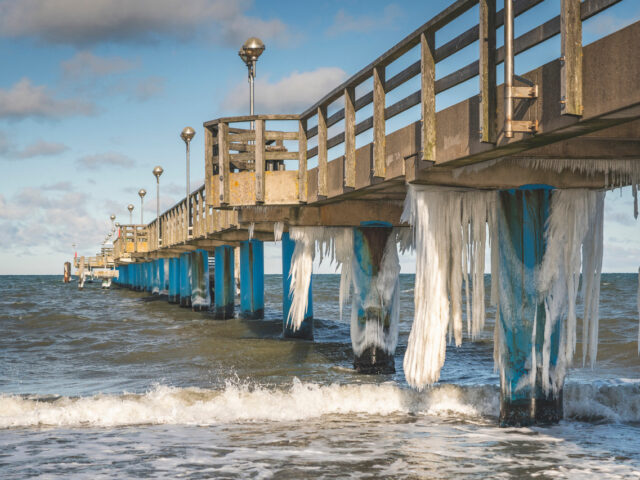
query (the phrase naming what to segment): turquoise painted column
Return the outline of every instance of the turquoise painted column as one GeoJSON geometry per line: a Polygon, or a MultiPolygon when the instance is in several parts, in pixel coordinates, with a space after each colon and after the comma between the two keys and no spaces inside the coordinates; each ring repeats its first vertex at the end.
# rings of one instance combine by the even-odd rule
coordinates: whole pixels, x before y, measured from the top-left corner
{"type": "Polygon", "coordinates": [[[141,263],[137,263],[135,264],[136,270],[136,279],[135,290],[138,291],[142,291],[143,289],[143,276],[142,278],[143,270],[143,264],[141,263]]]}
{"type": "Polygon", "coordinates": [[[215,309],[214,313],[216,319],[226,319],[233,318],[234,314],[235,283],[234,272],[234,248],[230,246],[220,246],[215,248],[215,295],[214,293],[215,309]]]}
{"type": "Polygon", "coordinates": [[[180,255],[180,282],[179,280],[180,288],[180,306],[186,308],[191,308],[191,257],[189,252],[185,252],[180,255]]]}
{"type": "Polygon", "coordinates": [[[211,300],[209,288],[209,277],[208,252],[202,249],[198,249],[190,254],[191,258],[192,273],[191,278],[191,303],[193,311],[209,311],[211,304],[211,300]]]}
{"type": "Polygon", "coordinates": [[[399,269],[395,272],[384,272],[388,275],[395,273],[395,278],[391,278],[386,292],[378,291],[378,276],[381,271],[383,257],[388,242],[394,230],[390,224],[383,222],[367,222],[366,224],[353,229],[354,260],[353,278],[354,288],[352,305],[351,338],[354,351],[354,367],[359,373],[372,374],[386,374],[395,372],[395,362],[394,357],[397,340],[397,321],[392,326],[392,309],[397,298],[397,276],[399,269]]]}
{"type": "Polygon", "coordinates": [[[241,241],[240,250],[240,284],[241,296],[241,316],[244,318],[251,318],[255,319],[264,317],[264,246],[262,241],[257,240],[241,241]]]}
{"type": "Polygon", "coordinates": [[[313,277],[309,286],[307,309],[305,313],[304,319],[299,329],[295,331],[289,326],[287,321],[292,301],[292,295],[290,292],[291,281],[290,274],[292,257],[295,249],[295,241],[291,240],[288,232],[284,232],[281,239],[282,243],[282,270],[283,292],[283,336],[286,338],[295,338],[313,340],[313,304],[312,289],[313,277]]]}
{"type": "Polygon", "coordinates": [[[163,263],[162,276],[162,280],[161,285],[160,294],[168,297],[169,285],[169,268],[170,258],[165,258],[167,259],[162,259],[163,263]]]}
{"type": "Polygon", "coordinates": [[[162,276],[163,268],[162,259],[157,259],[152,261],[152,295],[159,295],[161,290],[162,276]]]}
{"type": "Polygon", "coordinates": [[[150,261],[146,263],[146,291],[151,293],[153,292],[154,270],[154,266],[153,261],[150,261]]]}
{"type": "Polygon", "coordinates": [[[168,302],[174,304],[180,303],[180,261],[179,257],[174,257],[169,259],[169,275],[168,302]]]}
{"type": "MultiPolygon", "coordinates": [[[[537,292],[539,270],[546,248],[544,235],[545,223],[549,217],[551,186],[526,186],[516,190],[499,191],[498,209],[499,261],[499,287],[501,342],[501,393],[500,426],[524,426],[536,423],[557,423],[563,416],[562,391],[555,398],[551,393],[545,394],[542,389],[541,364],[546,316],[544,304],[537,292]],[[532,358],[535,351],[535,364],[532,358]]],[[[559,345],[559,332],[562,326],[559,320],[551,336],[550,365],[554,366],[557,361],[559,345]]]]}

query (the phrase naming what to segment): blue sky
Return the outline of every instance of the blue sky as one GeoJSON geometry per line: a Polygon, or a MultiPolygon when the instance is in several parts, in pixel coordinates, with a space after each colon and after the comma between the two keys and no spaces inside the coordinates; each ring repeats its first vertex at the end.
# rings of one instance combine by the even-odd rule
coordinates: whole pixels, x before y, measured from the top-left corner
{"type": "MultiPolygon", "coordinates": [[[[0,175],[0,274],[61,273],[63,262],[73,256],[72,243],[77,243],[79,255],[94,255],[110,227],[109,214],[116,214],[118,221],[128,223],[127,203],[135,204],[134,218],[140,219],[139,187],[147,189],[145,220],[150,221],[155,213],[154,165],[161,165],[165,171],[161,179],[161,208],[166,208],[184,196],[184,144],[178,134],[188,124],[196,129],[191,158],[191,188],[201,183],[204,175],[202,122],[219,117],[247,113],[246,68],[236,53],[247,36],[259,35],[268,46],[257,67],[257,113],[300,113],[335,86],[366,65],[449,4],[449,0],[391,2],[350,0],[335,1],[163,0],[0,0],[0,175]]],[[[604,263],[605,271],[635,271],[640,263],[640,226],[634,219],[630,191],[607,195],[604,263]]],[[[584,24],[584,42],[590,42],[640,18],[640,1],[626,0],[584,24]]],[[[559,56],[559,41],[557,37],[516,58],[516,73],[522,73],[559,56]]],[[[516,21],[516,35],[558,14],[560,0],[547,0],[516,21]]],[[[438,110],[477,93],[476,79],[437,97],[438,110]]],[[[476,54],[474,45],[438,66],[437,78],[463,66],[476,54]]],[[[476,20],[477,8],[437,35],[439,45],[476,20]]],[[[279,246],[267,245],[266,271],[279,272],[279,246]]],[[[411,110],[397,122],[415,121],[416,110],[411,110]]],[[[412,257],[403,258],[403,271],[412,271],[412,257]]],[[[399,97],[416,89],[409,83],[399,97]]]]}

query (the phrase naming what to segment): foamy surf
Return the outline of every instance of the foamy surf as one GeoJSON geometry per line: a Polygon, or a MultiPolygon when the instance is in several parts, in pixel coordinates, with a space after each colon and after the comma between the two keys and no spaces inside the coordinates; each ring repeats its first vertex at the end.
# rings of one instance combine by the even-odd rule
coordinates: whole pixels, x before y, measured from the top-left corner
{"type": "MultiPolygon", "coordinates": [[[[296,381],[288,388],[271,388],[262,386],[229,384],[222,390],[160,386],[144,394],[98,395],[76,398],[70,397],[50,398],[0,395],[0,428],[10,428],[40,426],[69,427],[108,427],[151,424],[180,425],[208,425],[226,423],[295,421],[317,418],[326,415],[358,415],[379,416],[406,414],[457,418],[461,420],[497,416],[499,411],[499,392],[496,386],[460,386],[444,384],[418,392],[392,384],[321,385],[296,381]]],[[[568,385],[565,389],[565,418],[587,421],[640,422],[640,383],[627,383],[615,385],[568,385]]]]}

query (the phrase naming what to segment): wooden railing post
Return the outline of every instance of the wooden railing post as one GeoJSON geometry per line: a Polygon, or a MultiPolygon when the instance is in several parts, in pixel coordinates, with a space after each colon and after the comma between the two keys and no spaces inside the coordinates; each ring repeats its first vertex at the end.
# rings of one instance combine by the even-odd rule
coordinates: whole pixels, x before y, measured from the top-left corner
{"type": "Polygon", "coordinates": [[[255,121],[255,166],[255,203],[264,203],[265,199],[265,122],[262,118],[255,121]]]}
{"type": "Polygon", "coordinates": [[[344,187],[355,189],[356,168],[355,153],[355,91],[355,87],[348,87],[344,89],[344,142],[345,154],[344,177],[344,187]]]}
{"type": "Polygon", "coordinates": [[[224,123],[220,123],[218,126],[218,151],[219,179],[220,205],[228,205],[230,201],[230,183],[229,179],[230,173],[229,159],[228,142],[228,124],[224,123]]]}
{"type": "Polygon", "coordinates": [[[306,131],[307,127],[307,122],[305,118],[298,121],[298,199],[300,203],[307,203],[308,182],[307,169],[307,135],[306,131]]]}
{"type": "Polygon", "coordinates": [[[490,143],[496,143],[496,124],[497,118],[496,107],[497,103],[496,86],[496,5],[495,0],[480,0],[479,11],[479,70],[480,92],[479,121],[481,142],[490,143]]]}
{"type": "Polygon", "coordinates": [[[434,57],[435,49],[435,36],[433,31],[428,31],[421,34],[420,38],[421,46],[421,107],[422,123],[421,132],[422,160],[427,161],[436,161],[436,126],[435,91],[435,61],[434,57]]]}
{"type": "Polygon", "coordinates": [[[384,179],[386,172],[386,144],[385,121],[385,108],[386,98],[384,85],[385,83],[385,66],[378,66],[373,68],[373,176],[384,179]]]}
{"type": "Polygon", "coordinates": [[[580,0],[561,0],[561,103],[561,110],[563,115],[572,115],[581,116],[583,112],[582,71],[582,35],[581,4],[580,0]]]}
{"type": "Polygon", "coordinates": [[[328,191],[327,154],[328,156],[327,141],[327,127],[326,123],[327,117],[327,111],[326,106],[321,106],[317,108],[318,131],[317,137],[318,145],[318,152],[317,156],[318,166],[318,198],[323,199],[327,197],[328,191]]]}

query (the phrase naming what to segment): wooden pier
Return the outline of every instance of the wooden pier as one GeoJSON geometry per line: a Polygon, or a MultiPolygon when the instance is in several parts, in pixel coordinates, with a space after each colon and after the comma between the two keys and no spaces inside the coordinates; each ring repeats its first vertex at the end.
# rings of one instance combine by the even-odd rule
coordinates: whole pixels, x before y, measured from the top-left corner
{"type": "MultiPolygon", "coordinates": [[[[562,14],[530,30],[505,39],[505,47],[496,48],[496,29],[539,4],[541,0],[505,0],[512,12],[496,11],[495,0],[458,0],[300,114],[226,117],[204,122],[205,184],[147,225],[122,225],[113,247],[113,260],[119,272],[118,284],[189,299],[186,305],[195,306],[195,292],[200,281],[199,298],[225,318],[233,314],[233,247],[249,248],[251,242],[274,241],[284,234],[283,262],[288,266],[293,254],[288,233],[293,227],[361,227],[368,225],[407,227],[400,219],[409,184],[418,184],[453,188],[503,191],[529,185],[544,185],[558,189],[604,189],[631,183],[627,176],[612,177],[608,172],[610,162],[627,162],[632,171],[640,160],[640,25],[635,23],[589,45],[582,47],[582,22],[617,4],[618,0],[558,0],[562,14]],[[497,65],[513,68],[512,58],[557,35],[561,35],[562,57],[533,69],[521,76],[509,75],[503,84],[497,84],[497,65]],[[435,33],[478,5],[478,23],[446,43],[436,46],[435,33]],[[436,112],[436,96],[474,78],[479,82],[480,93],[436,112]],[[436,65],[477,43],[476,60],[436,80],[436,65]],[[417,77],[420,89],[391,104],[387,98],[417,77]],[[209,296],[209,252],[215,259],[215,286],[209,296]],[[402,123],[402,114],[418,107],[420,120],[402,123]],[[199,279],[188,277],[197,270],[199,279]]],[[[287,266],[284,297],[285,336],[312,337],[312,330],[305,322],[296,330],[287,325],[289,299],[287,266]]],[[[239,265],[243,276],[259,273],[261,256],[249,257],[239,265]]],[[[264,307],[251,296],[251,307],[242,306],[242,314],[252,315],[264,307]]],[[[243,282],[243,292],[264,288],[252,277],[243,282]]],[[[529,403],[506,423],[523,423],[529,403]]],[[[375,238],[366,231],[360,234],[371,250],[375,238]]],[[[312,307],[303,321],[312,321],[312,307]]],[[[99,266],[99,256],[87,264],[99,266]]]]}

